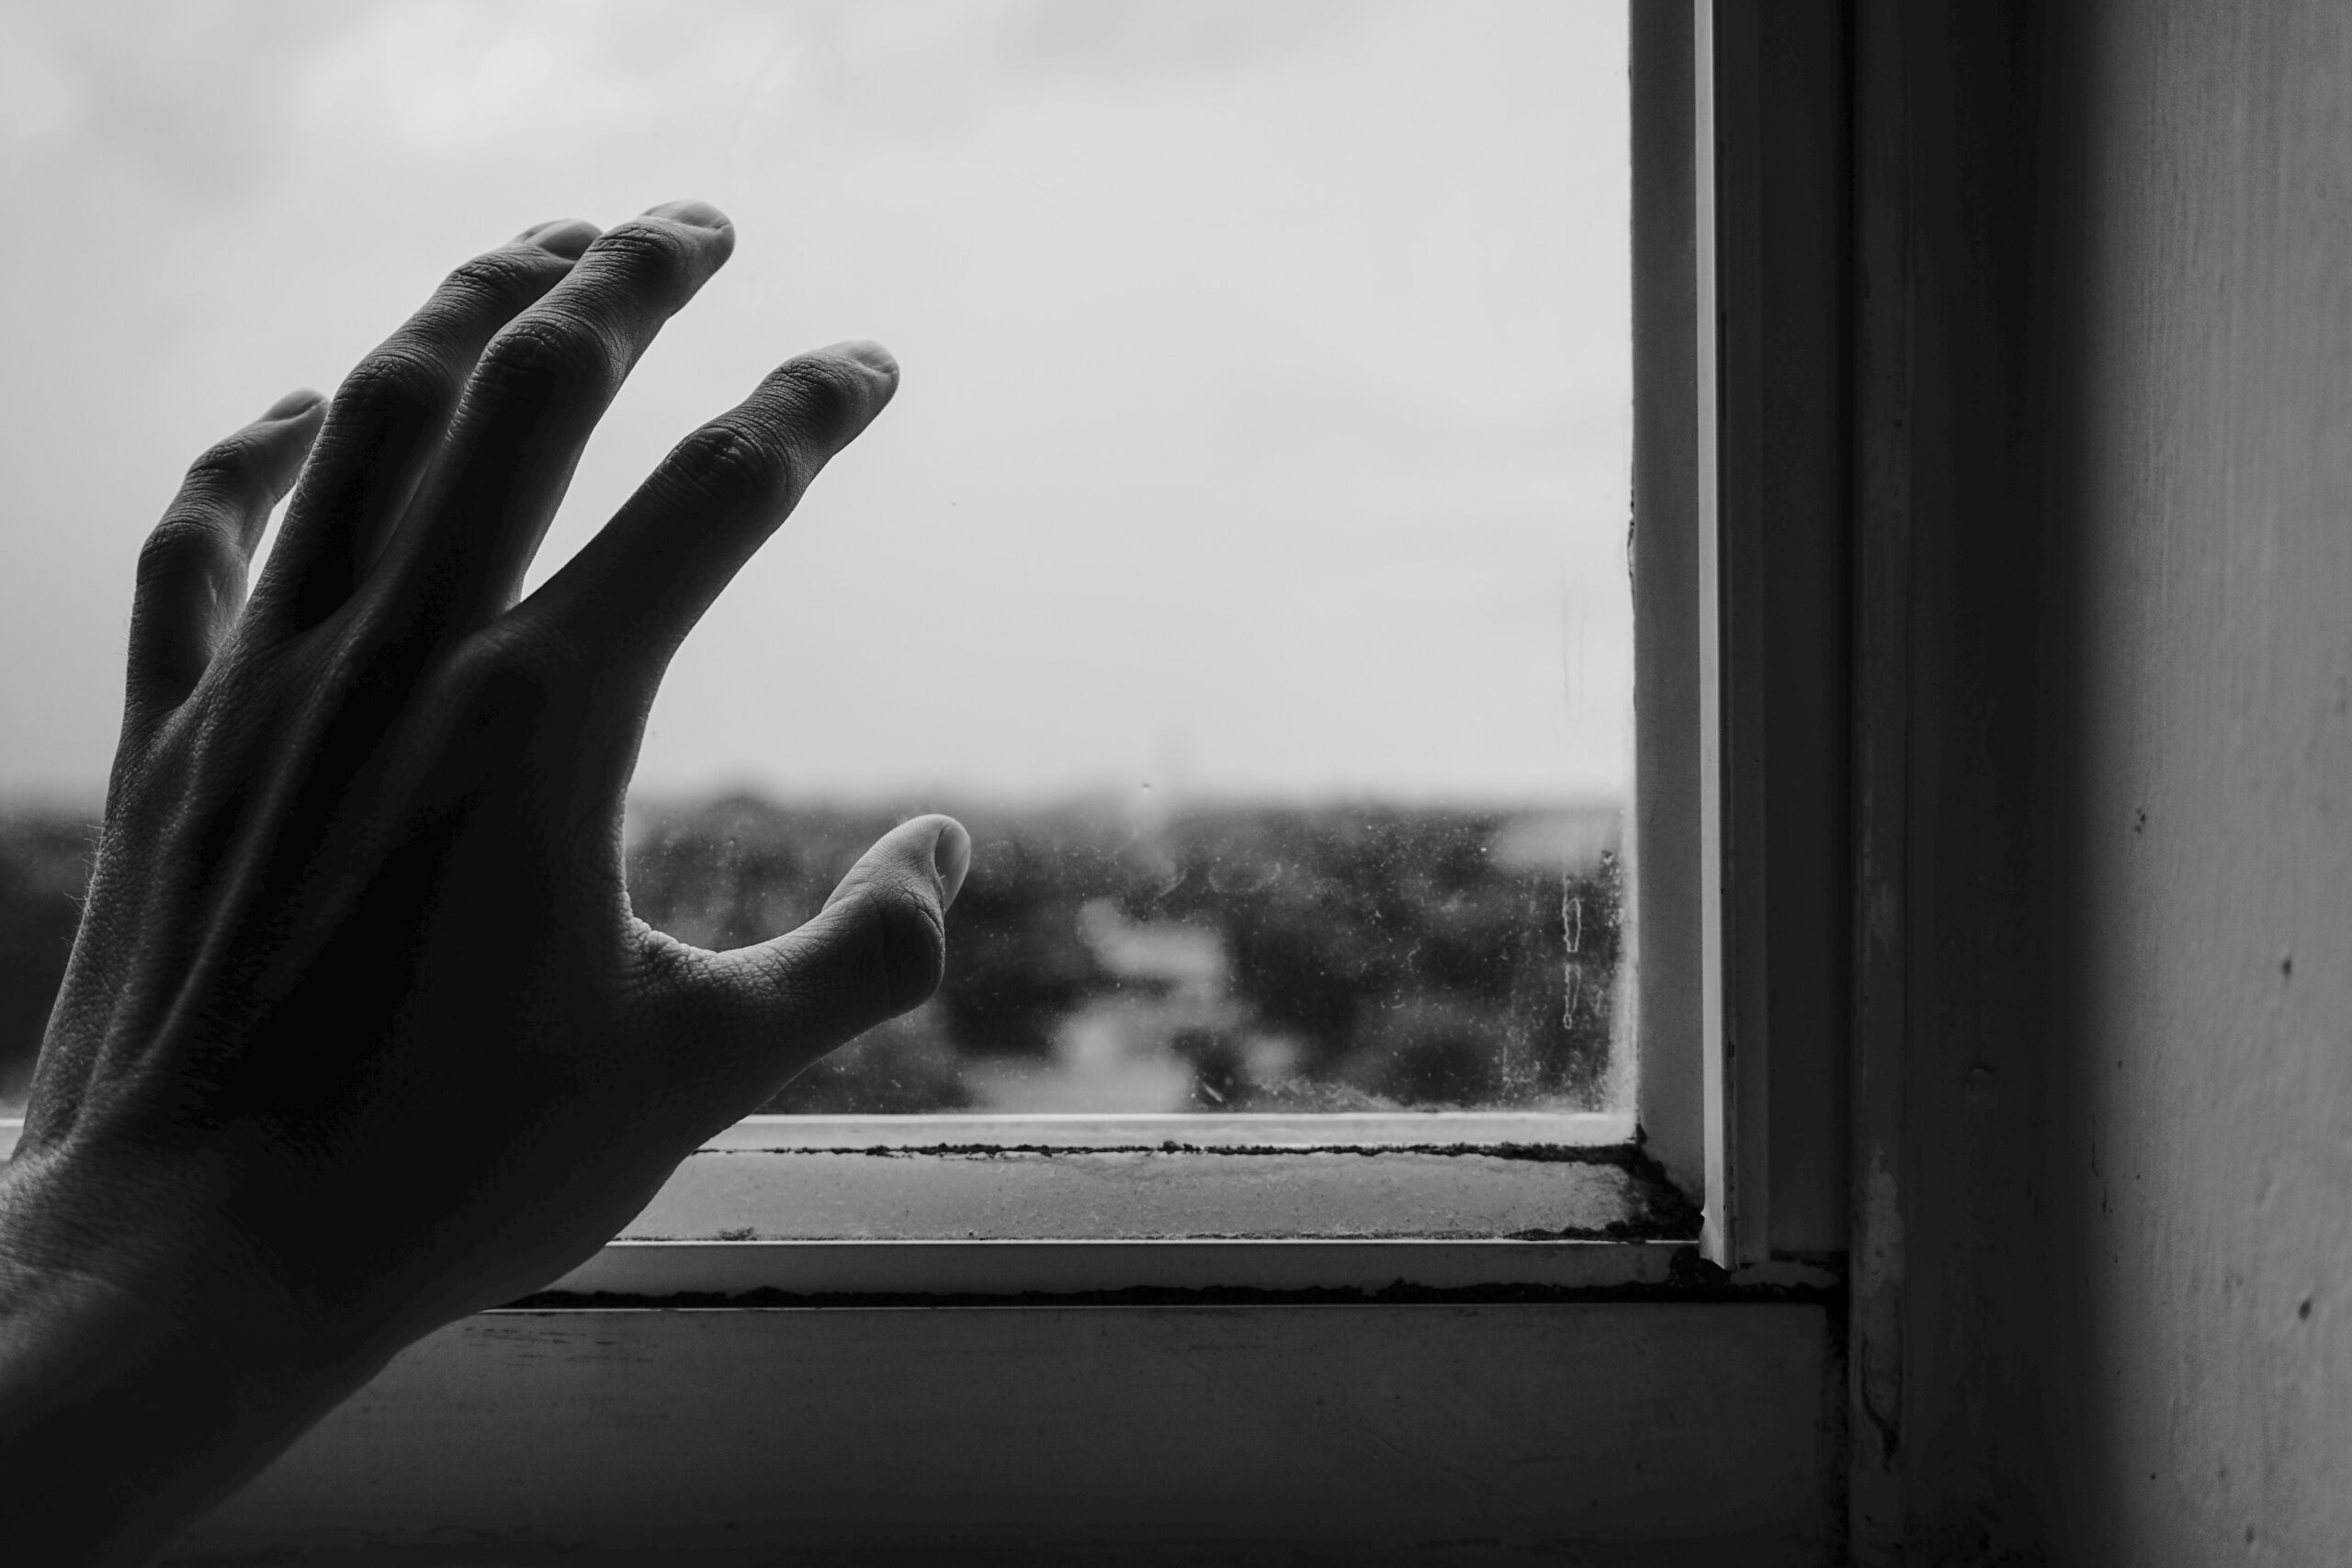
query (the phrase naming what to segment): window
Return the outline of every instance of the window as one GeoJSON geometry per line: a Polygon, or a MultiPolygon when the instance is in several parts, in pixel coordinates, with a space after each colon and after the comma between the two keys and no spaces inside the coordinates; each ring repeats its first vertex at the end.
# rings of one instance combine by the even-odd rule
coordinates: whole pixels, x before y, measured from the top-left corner
{"type": "MultiPolygon", "coordinates": [[[[269,389],[354,355],[474,232],[473,197],[393,244],[353,245],[403,161],[441,172],[509,148],[478,190],[609,216],[685,179],[738,216],[739,259],[637,372],[546,548],[560,557],[714,396],[801,344],[871,331],[909,365],[902,402],[841,463],[674,666],[631,807],[632,874],[643,911],[694,939],[743,940],[786,925],[894,810],[956,809],[978,840],[940,1002],[860,1045],[695,1156],[624,1238],[547,1296],[435,1337],[295,1452],[198,1544],[485,1540],[533,1508],[519,1539],[708,1547],[832,1540],[878,1494],[755,1397],[778,1386],[853,1453],[891,1452],[996,1539],[1035,1539],[987,1496],[1125,1498],[1094,1540],[1278,1535],[1305,1488],[1331,1527],[1393,1545],[1507,1516],[1506,1534],[1614,1540],[1669,1512],[1696,1532],[1814,1530],[1828,1269],[1843,1242],[1841,960],[1844,923],[1842,27],[1829,11],[1586,5],[1200,5],[711,7],[694,28],[627,6],[577,35],[541,7],[480,7],[481,47],[451,62],[421,7],[360,7],[299,38],[289,92],[237,111],[387,140],[373,149],[230,128],[218,195],[310,212],[266,281],[350,269],[334,312],[248,343],[190,328],[269,389]],[[950,669],[842,659],[838,604],[877,562],[910,575],[950,669]],[[762,753],[695,692],[795,714],[793,753],[762,753]],[[746,1455],[785,1452],[814,1480],[800,1504],[770,1506],[746,1455]],[[614,1473],[577,1433],[661,1433],[639,1476],[614,1473]],[[1772,1460],[1696,1498],[1680,1483],[1723,1446],[1772,1460]],[[1572,189],[1617,180],[1608,243],[1577,231],[1572,189]],[[861,276],[879,235],[946,282],[861,276]],[[1142,1479],[1102,1450],[1110,1429],[1177,1463],[1142,1479]],[[479,1493],[424,1451],[447,1440],[509,1491],[479,1493]],[[593,182],[563,125],[595,123],[612,151],[593,182]],[[1265,1484],[1198,1460],[1238,1439],[1265,1484]],[[1023,1312],[878,1314],[868,1306],[1016,1304],[1023,1312]],[[1606,342],[1569,319],[1612,288],[1606,342]],[[534,94],[579,96],[572,121],[534,117],[534,94]],[[1628,36],[1635,184],[1623,206],[1628,36]],[[1275,1306],[1389,1303],[1335,1319],[1275,1306]],[[322,166],[367,173],[317,197],[322,166]],[[1038,407],[1053,441],[1001,418],[1038,407]]],[[[91,93],[154,98],[169,51],[214,46],[160,20],[154,40],[33,39],[72,90],[23,97],[21,137],[70,139],[91,93]]],[[[102,156],[148,200],[187,186],[177,129],[102,156]]],[[[132,517],[218,416],[159,406],[164,472],[112,476],[132,517]]],[[[17,818],[28,878],[71,889],[80,829],[17,818]]],[[[104,747],[12,687],[44,768],[104,747]]],[[[218,275],[168,284],[151,308],[168,320],[231,287],[218,275]]],[[[91,604],[117,604],[124,570],[91,570],[91,604]]]]}
{"type": "MultiPolygon", "coordinates": [[[[1100,1235],[1563,1235],[1684,1229],[1689,1208],[1634,1173],[1623,883],[1632,735],[1624,17],[1613,6],[1012,7],[726,9],[684,28],[640,6],[579,20],[527,7],[490,13],[479,51],[447,54],[440,24],[411,7],[369,8],[288,41],[273,108],[305,152],[273,158],[221,131],[236,184],[181,217],[173,252],[240,251],[269,291],[226,312],[272,323],[234,372],[317,380],[323,345],[365,343],[462,250],[437,223],[370,235],[367,273],[259,254],[291,230],[347,235],[369,218],[514,189],[610,217],[663,181],[711,184],[746,236],[734,263],[666,333],[608,417],[536,570],[560,564],[669,439],[803,338],[873,331],[910,365],[906,395],[703,624],[665,684],[630,800],[632,899],[652,923],[711,947],[759,940],[805,919],[866,842],[913,810],[953,810],[978,836],[940,997],[808,1072],[729,1141],[735,1202],[702,1216],[681,1207],[704,1162],[636,1227],[650,1237],[820,1239],[797,1206],[763,1214],[745,1172],[873,1171],[824,1148],[985,1146],[1025,1153],[893,1167],[892,1191],[932,1171],[943,1210],[900,1235],[1068,1233],[1067,1173],[1186,1167],[1189,1198],[1079,1224],[1100,1235]],[[1249,1215],[1221,1178],[1323,1146],[1397,1148],[1379,1171],[1306,1161],[1314,1199],[1249,1215]],[[877,571],[927,633],[910,653],[849,660],[877,571]],[[1602,1211],[1547,1198],[1571,1172],[1616,1194],[1602,1211]],[[1035,1210],[971,1209],[978,1190],[1008,1182],[1035,1210]],[[1416,1203],[1369,1201],[1415,1179],[1416,1203]]],[[[152,83],[142,50],[62,27],[36,31],[66,92],[26,140],[54,150],[54,179],[90,161],[148,201],[176,201],[175,103],[107,154],[58,129],[152,83]]],[[[74,813],[28,820],[21,860],[53,927],[33,944],[56,958],[82,834],[74,813]]],[[[191,400],[223,377],[217,333],[153,361],[153,334],[126,320],[94,346],[191,400]]],[[[111,620],[91,614],[73,663],[95,711],[113,684],[111,620]]],[[[101,749],[43,742],[19,765],[102,774],[101,749]]],[[[90,354],[93,328],[32,325],[35,355],[90,354]]],[[[89,322],[122,280],[99,275],[50,321],[89,322]]],[[[40,976],[25,976],[16,1058],[34,1034],[40,976]]],[[[121,591],[95,571],[92,612],[121,591]]]]}
{"type": "Polygon", "coordinates": [[[905,810],[956,810],[979,836],[941,998],[788,1087],[774,1109],[803,1112],[1283,1113],[1615,1107],[1619,852],[1630,758],[1623,19],[1612,7],[1511,6],[1388,10],[1182,7],[943,12],[917,41],[846,28],[824,66],[779,67],[774,98],[870,96],[902,55],[960,84],[943,124],[845,129],[831,186],[884,194],[840,203],[837,217],[890,258],[842,279],[831,310],[900,317],[911,333],[908,429],[884,433],[866,473],[705,628],[716,650],[678,670],[640,765],[637,898],[655,922],[717,943],[754,939],[811,912],[855,851],[905,810]],[[854,637],[851,584],[882,558],[924,562],[913,608],[931,630],[922,656],[795,675],[854,637]],[[789,723],[735,722],[747,682],[789,723]]]}

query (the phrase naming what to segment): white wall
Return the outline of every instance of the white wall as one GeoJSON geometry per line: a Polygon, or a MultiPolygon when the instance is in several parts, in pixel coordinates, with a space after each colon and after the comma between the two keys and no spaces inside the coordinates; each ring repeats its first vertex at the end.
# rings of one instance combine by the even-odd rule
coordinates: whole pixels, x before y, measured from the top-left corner
{"type": "Polygon", "coordinates": [[[1908,550],[1901,920],[1907,981],[1898,1062],[1858,1057],[1865,1080],[1900,1075],[1893,1112],[1866,1101],[1865,1134],[1885,1120],[1899,1130],[1899,1314],[1857,1313],[1856,1554],[1864,1562],[2168,1565],[2352,1562],[2352,10],[2336,0],[2075,0],[2043,6],[1944,3],[1858,9],[1862,232],[1892,241],[1865,250],[1858,428],[1895,432],[1860,479],[1859,525],[1908,550]]]}
{"type": "Polygon", "coordinates": [[[2075,166],[2052,171],[2046,386],[2063,440],[2052,471],[2049,648],[2064,652],[2049,714],[2045,852],[2055,875],[2052,1067],[2044,1148],[2054,1287],[2067,1307],[2045,1369],[2054,1469],[2047,1513],[2065,1561],[2140,1564],[2352,1561],[2352,8],[2332,0],[2215,6],[2208,0],[2099,0],[2052,54],[2051,126],[2076,148],[2075,166]]]}

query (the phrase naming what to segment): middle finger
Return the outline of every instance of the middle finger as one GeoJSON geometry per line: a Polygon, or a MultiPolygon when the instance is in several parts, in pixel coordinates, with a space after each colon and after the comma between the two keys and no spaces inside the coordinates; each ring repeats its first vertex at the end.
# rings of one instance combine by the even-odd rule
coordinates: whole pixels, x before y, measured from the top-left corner
{"type": "Polygon", "coordinates": [[[664,324],[729,257],[734,238],[730,222],[707,203],[668,203],[609,230],[588,248],[560,284],[506,326],[487,346],[465,391],[447,445],[387,556],[388,591],[407,597],[401,617],[459,634],[512,604],[593,429],[635,364],[664,324]]]}

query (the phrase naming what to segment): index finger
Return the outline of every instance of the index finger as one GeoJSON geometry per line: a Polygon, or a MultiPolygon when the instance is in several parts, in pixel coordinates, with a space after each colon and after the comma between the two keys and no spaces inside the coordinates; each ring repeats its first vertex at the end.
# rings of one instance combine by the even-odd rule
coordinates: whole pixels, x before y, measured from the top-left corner
{"type": "Polygon", "coordinates": [[[676,648],[713,601],[795,507],[820,468],[869,425],[896,393],[899,367],[880,344],[854,340],[796,357],[771,374],[749,398],[683,440],[606,525],[516,611],[649,692],[676,648]]]}

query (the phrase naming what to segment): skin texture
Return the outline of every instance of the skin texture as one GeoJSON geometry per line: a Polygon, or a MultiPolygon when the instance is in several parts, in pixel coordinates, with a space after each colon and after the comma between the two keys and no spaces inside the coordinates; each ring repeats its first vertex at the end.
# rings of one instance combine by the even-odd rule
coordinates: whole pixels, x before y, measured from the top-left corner
{"type": "Polygon", "coordinates": [[[138,1562],[424,1333],[541,1286],[589,1256],[639,1211],[682,1158],[823,1054],[931,994],[943,964],[944,914],[968,866],[969,837],[948,818],[919,818],[882,839],[807,926],[759,946],[720,953],[687,948],[633,918],[623,881],[620,810],[647,716],[671,652],[817,474],[890,400],[899,371],[878,346],[851,343],[794,359],[675,449],[585,548],[525,601],[516,593],[590,432],[639,355],[732,250],[732,226],[707,205],[679,201],[600,233],[582,222],[545,224],[463,266],[327,400],[298,392],[201,457],[140,557],[122,729],[90,898],[39,1064],[20,1151],[0,1175],[0,1561],[138,1562]],[[274,504],[292,490],[281,541],[247,599],[247,562],[274,504]]]}

